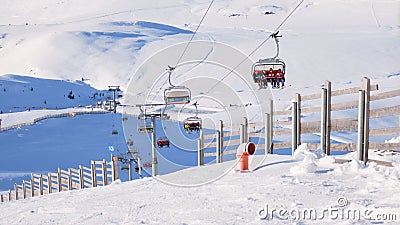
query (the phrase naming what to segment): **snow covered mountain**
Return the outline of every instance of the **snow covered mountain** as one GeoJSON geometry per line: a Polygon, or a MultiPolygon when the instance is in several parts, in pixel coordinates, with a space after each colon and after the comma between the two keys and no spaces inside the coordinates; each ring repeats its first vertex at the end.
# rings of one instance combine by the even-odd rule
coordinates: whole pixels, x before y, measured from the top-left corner
{"type": "MultiPolygon", "coordinates": [[[[259,121],[268,98],[273,98],[276,110],[287,109],[295,93],[307,94],[318,92],[326,79],[332,81],[333,89],[353,87],[366,75],[374,83],[378,83],[380,91],[398,88],[400,78],[400,2],[396,0],[327,0],[323,1],[307,0],[282,24],[285,19],[301,1],[256,0],[236,1],[223,0],[214,2],[195,36],[191,46],[182,59],[199,61],[182,67],[174,77],[173,83],[191,88],[193,97],[199,99],[200,114],[212,128],[220,119],[236,122],[247,112],[251,121],[259,121]],[[280,26],[280,56],[287,64],[287,88],[276,90],[258,90],[250,75],[251,62],[275,55],[275,43],[270,39],[257,50],[256,47],[280,26]],[[237,75],[229,75],[221,81],[225,74],[248,56],[237,75]],[[218,82],[224,84],[209,92],[218,82]]],[[[0,9],[0,109],[5,113],[41,108],[66,108],[88,105],[108,97],[109,93],[103,90],[109,85],[119,85],[127,93],[126,104],[134,105],[149,100],[157,102],[163,97],[162,92],[168,84],[165,68],[176,62],[187,42],[192,36],[211,1],[201,0],[122,0],[117,2],[101,0],[24,1],[3,0],[0,9]],[[75,100],[67,97],[72,89],[75,100]]],[[[338,220],[300,220],[283,216],[260,218],[268,211],[265,207],[303,210],[313,208],[320,210],[336,208],[374,211],[374,216],[383,208],[389,216],[398,211],[400,199],[391,191],[399,189],[399,160],[397,155],[386,154],[377,156],[394,163],[394,168],[381,167],[374,164],[364,167],[355,161],[349,164],[337,165],[333,159],[303,147],[295,157],[274,155],[268,156],[263,166],[248,173],[238,173],[233,170],[221,179],[207,185],[189,188],[169,186],[152,178],[93,189],[60,193],[9,203],[0,203],[0,224],[91,224],[95,223],[140,224],[256,224],[264,223],[325,224],[337,224],[338,220]]],[[[110,131],[114,129],[123,134],[120,115],[87,115],[74,118],[50,119],[31,126],[0,133],[0,188],[12,187],[14,181],[32,172],[48,171],[60,167],[75,167],[92,159],[109,158],[108,146],[111,142],[118,148],[125,148],[125,137],[113,136],[110,131]]],[[[162,176],[163,180],[174,180],[180,183],[195,181],[219,170],[233,167],[234,161],[222,164],[188,169],[162,176]]],[[[193,108],[171,107],[167,109],[177,121],[195,112],[193,108]]],[[[164,149],[163,155],[178,158],[182,168],[193,166],[195,157],[172,154],[164,149]]],[[[340,220],[346,224],[369,224],[383,220],[340,220]]],[[[33,116],[33,112],[18,112],[15,120],[33,116]]],[[[140,136],[134,143],[140,144],[147,137],[140,136]]],[[[350,153],[342,157],[355,158],[354,153],[350,153]]],[[[400,216],[395,220],[386,220],[396,225],[400,216]]],[[[179,133],[168,127],[166,132],[179,133]]],[[[399,123],[392,118],[387,123],[399,123]]],[[[186,143],[187,139],[181,138],[179,142],[186,143]]]]}

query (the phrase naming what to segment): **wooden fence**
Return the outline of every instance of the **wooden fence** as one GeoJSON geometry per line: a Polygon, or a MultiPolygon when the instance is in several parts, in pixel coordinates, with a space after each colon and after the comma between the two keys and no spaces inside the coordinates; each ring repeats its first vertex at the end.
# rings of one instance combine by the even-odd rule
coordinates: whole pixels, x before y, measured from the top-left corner
{"type": "Polygon", "coordinates": [[[74,117],[78,115],[89,114],[102,114],[111,113],[108,111],[79,111],[75,112],[59,113],[57,114],[47,115],[36,118],[33,121],[29,122],[16,124],[11,126],[3,127],[0,126],[0,132],[15,129],[24,126],[28,126],[33,125],[40,121],[47,119],[53,118],[70,117],[74,117]]]}
{"type": "Polygon", "coordinates": [[[31,181],[23,181],[22,184],[14,184],[14,190],[9,190],[7,194],[0,194],[0,202],[24,199],[37,196],[71,190],[76,190],[100,186],[105,186],[118,179],[118,162],[117,158],[112,156],[112,161],[108,164],[104,158],[102,161],[91,161],[91,164],[90,168],[86,167],[80,165],[78,169],[70,168],[63,170],[60,167],[56,173],[40,174],[31,174],[31,181]]]}
{"type": "Polygon", "coordinates": [[[272,106],[272,100],[269,104],[269,110],[266,114],[263,122],[259,122],[249,123],[245,117],[241,124],[234,124],[230,127],[230,131],[224,130],[224,123],[220,121],[219,130],[214,134],[204,135],[201,132],[198,144],[198,159],[199,165],[204,165],[204,157],[215,157],[217,163],[222,162],[223,155],[236,154],[236,150],[226,150],[228,147],[235,148],[241,143],[257,139],[264,139],[264,143],[257,141],[256,146],[258,151],[264,151],[268,153],[273,153],[273,149],[292,148],[293,152],[302,142],[302,135],[307,134],[317,134],[321,137],[319,143],[308,143],[309,148],[316,149],[321,148],[328,156],[331,150],[340,151],[353,151],[357,150],[362,151],[363,157],[359,157],[360,160],[368,161],[368,149],[389,150],[395,151],[400,149],[400,144],[396,143],[389,143],[369,142],[369,136],[375,136],[400,135],[400,126],[392,127],[369,129],[369,123],[370,119],[396,115],[400,115],[400,105],[378,108],[371,110],[370,105],[374,101],[392,98],[400,96],[400,89],[371,95],[370,92],[378,90],[378,85],[371,85],[369,78],[364,78],[362,86],[338,90],[331,90],[331,81],[326,81],[321,93],[312,94],[303,96],[296,93],[290,110],[278,111],[273,111],[272,106]],[[331,133],[335,132],[358,131],[359,139],[357,143],[331,143],[331,133]],[[349,110],[351,109],[358,109],[359,118],[331,118],[333,111],[349,110]],[[315,101],[321,99],[321,107],[306,107],[308,101],[315,101]],[[318,112],[320,120],[314,121],[301,121],[313,114],[318,112]],[[332,104],[332,97],[345,96],[347,101],[332,104]],[[279,136],[291,135],[291,141],[276,141],[279,136]],[[203,153],[210,148],[214,148],[216,151],[209,153],[203,153]],[[359,98],[353,95],[359,93],[359,98]]]}

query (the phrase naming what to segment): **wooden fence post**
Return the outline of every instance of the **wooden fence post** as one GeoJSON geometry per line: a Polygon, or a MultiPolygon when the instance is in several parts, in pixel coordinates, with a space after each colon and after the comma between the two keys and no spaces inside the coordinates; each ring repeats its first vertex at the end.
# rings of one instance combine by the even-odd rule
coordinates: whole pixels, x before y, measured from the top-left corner
{"type": "Polygon", "coordinates": [[[48,193],[51,194],[53,192],[52,187],[52,177],[51,173],[48,173],[48,193]]]}
{"type": "Polygon", "coordinates": [[[105,159],[103,159],[102,164],[102,172],[103,186],[106,186],[107,184],[107,163],[105,159]]]}
{"type": "Polygon", "coordinates": [[[18,184],[16,183],[14,184],[15,196],[15,200],[19,200],[18,192],[19,192],[18,184]]]}
{"type": "Polygon", "coordinates": [[[4,202],[4,197],[2,193],[0,196],[0,202],[4,202]]]}
{"type": "Polygon", "coordinates": [[[365,93],[365,97],[364,104],[365,102],[364,119],[364,139],[363,137],[364,144],[363,149],[364,147],[364,158],[363,156],[364,163],[365,165],[368,161],[369,141],[369,129],[370,101],[370,79],[366,77],[363,78],[363,84],[365,93]]]}
{"type": "Polygon", "coordinates": [[[34,197],[35,195],[35,190],[34,179],[34,175],[35,174],[31,173],[31,197],[34,197]]]}
{"type": "Polygon", "coordinates": [[[296,121],[297,127],[296,137],[297,141],[296,140],[297,146],[295,147],[298,147],[301,143],[301,95],[298,93],[296,93],[295,97],[295,101],[297,104],[297,111],[296,115],[297,115],[296,121]]]}
{"type": "Polygon", "coordinates": [[[203,132],[201,129],[200,132],[198,142],[198,166],[200,166],[204,165],[204,144],[203,146],[204,140],[203,132]]]}
{"type": "Polygon", "coordinates": [[[83,170],[83,166],[81,165],[79,165],[79,177],[80,189],[84,189],[84,179],[83,170]]]}
{"type": "Polygon", "coordinates": [[[26,199],[27,198],[26,187],[26,182],[24,179],[22,184],[23,194],[23,198],[26,199]]]}
{"type": "Polygon", "coordinates": [[[359,96],[358,115],[358,134],[357,145],[358,159],[361,161],[365,160],[364,159],[364,128],[365,122],[364,124],[365,116],[365,112],[364,114],[365,106],[364,102],[365,100],[365,91],[361,90],[359,92],[359,96]]]}
{"type": "Polygon", "coordinates": [[[40,195],[43,195],[43,176],[44,175],[40,174],[39,183],[39,187],[40,195]]]}
{"type": "Polygon", "coordinates": [[[72,190],[73,189],[72,186],[72,172],[71,168],[68,168],[68,190],[72,190]]]}
{"type": "Polygon", "coordinates": [[[297,115],[297,104],[294,100],[292,103],[292,155],[294,155],[294,153],[297,148],[297,115]]]}
{"type": "Polygon", "coordinates": [[[96,170],[96,166],[93,160],[91,162],[91,171],[92,181],[92,185],[93,187],[97,187],[97,182],[96,175],[97,177],[96,170]]]}
{"type": "Polygon", "coordinates": [[[58,188],[58,192],[61,192],[62,190],[62,181],[61,172],[61,168],[58,168],[57,176],[58,188]]]}
{"type": "Polygon", "coordinates": [[[8,201],[11,201],[12,199],[12,192],[10,189],[8,192],[8,201]]]}
{"type": "Polygon", "coordinates": [[[112,169],[112,179],[113,181],[117,180],[119,176],[118,175],[118,158],[116,157],[112,154],[111,153],[112,169]]]}
{"type": "Polygon", "coordinates": [[[322,98],[321,107],[321,132],[320,141],[321,151],[325,153],[326,153],[326,134],[327,116],[327,110],[326,112],[327,106],[326,108],[327,102],[327,89],[323,88],[322,89],[321,88],[322,92],[321,100],[322,98]]]}
{"type": "Polygon", "coordinates": [[[326,114],[326,118],[327,122],[326,127],[326,142],[325,140],[326,146],[326,150],[325,154],[328,155],[330,155],[330,142],[331,124],[331,82],[328,80],[326,80],[325,83],[325,87],[327,91],[327,97],[326,114]]]}

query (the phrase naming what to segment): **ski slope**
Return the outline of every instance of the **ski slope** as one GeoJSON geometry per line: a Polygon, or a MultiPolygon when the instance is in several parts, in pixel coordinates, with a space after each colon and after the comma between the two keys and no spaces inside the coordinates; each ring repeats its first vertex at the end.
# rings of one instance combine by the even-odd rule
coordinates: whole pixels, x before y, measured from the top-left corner
{"type": "MultiPolygon", "coordinates": [[[[134,105],[146,101],[162,102],[162,90],[167,86],[165,72],[167,65],[176,63],[181,51],[192,35],[210,2],[202,0],[122,0],[117,3],[103,0],[88,0],[84,2],[73,0],[56,1],[42,0],[32,2],[4,0],[0,12],[0,105],[4,125],[30,121],[38,114],[53,113],[80,105],[85,106],[108,97],[92,99],[94,93],[110,94],[103,91],[109,85],[119,85],[126,92],[125,103],[134,105]],[[153,68],[152,73],[139,74],[142,68],[153,68]],[[66,97],[72,88],[75,96],[74,102],[66,97]],[[177,46],[179,51],[171,52],[177,46]]],[[[251,55],[248,55],[275,30],[300,1],[257,0],[235,1],[215,1],[194,38],[194,44],[183,57],[184,60],[212,61],[224,64],[226,68],[198,62],[184,66],[173,77],[173,84],[189,86],[195,99],[199,99],[200,116],[204,118],[208,128],[214,128],[220,119],[237,124],[245,114],[253,121],[260,121],[267,100],[272,97],[276,111],[288,108],[295,93],[307,94],[318,92],[326,79],[332,81],[332,90],[358,86],[362,77],[366,76],[379,85],[379,91],[398,89],[400,77],[400,2],[396,0],[306,0],[280,29],[280,56],[287,64],[287,88],[280,90],[257,90],[257,85],[252,82],[249,65],[259,59],[275,55],[275,44],[270,40],[251,55]],[[237,74],[224,77],[241,59],[246,60],[237,74]],[[214,90],[208,89],[218,84],[214,90]]],[[[337,224],[338,220],[303,220],[273,217],[262,220],[259,211],[268,204],[269,208],[302,209],[314,208],[318,210],[338,207],[338,198],[345,197],[349,204],[346,209],[384,211],[389,214],[398,211],[400,199],[394,193],[399,187],[399,156],[388,152],[372,155],[377,159],[393,162],[394,168],[381,167],[374,164],[364,167],[356,162],[341,165],[333,163],[333,159],[303,147],[294,158],[287,155],[269,155],[260,168],[248,173],[238,173],[233,170],[218,180],[202,186],[185,188],[167,185],[152,178],[119,183],[106,187],[61,193],[8,203],[0,203],[0,224],[156,224],[283,224],[337,224]]],[[[35,125],[0,133],[0,189],[5,190],[30,173],[53,171],[58,167],[75,167],[79,164],[86,165],[91,159],[109,158],[108,146],[112,144],[121,149],[126,148],[122,130],[121,115],[108,114],[46,120],[35,125]],[[117,129],[120,135],[116,137],[111,135],[111,129],[117,129]]],[[[193,184],[234,165],[234,160],[221,164],[175,171],[196,165],[194,152],[186,151],[190,156],[160,149],[167,162],[170,157],[180,163],[173,168],[165,168],[161,179],[181,184],[193,184]]],[[[171,122],[163,132],[173,136],[177,149],[196,149],[195,137],[182,136],[178,126],[171,122]]],[[[170,106],[167,110],[176,121],[195,114],[193,107],[188,106],[183,108],[170,106]]],[[[378,221],[364,220],[339,220],[344,224],[398,223],[398,220],[378,221]]],[[[382,127],[400,122],[396,116],[373,122],[372,127],[382,127]]],[[[354,141],[356,133],[342,133],[333,138],[340,142],[354,141]]],[[[137,146],[147,146],[149,138],[136,135],[134,141],[137,146]]],[[[352,109],[333,116],[354,117],[357,112],[352,109]]],[[[395,101],[379,101],[378,105],[394,105],[395,101]]],[[[307,137],[307,141],[314,142],[319,138],[318,134],[307,137]]],[[[354,152],[340,157],[355,158],[354,152]]],[[[132,121],[129,129],[136,129],[137,123],[132,121]]],[[[314,101],[309,106],[317,106],[321,102],[314,101]]],[[[308,115],[307,121],[318,115],[308,115]]],[[[394,141],[399,137],[388,137],[394,141]]],[[[126,109],[119,112],[131,112],[126,109]]]]}
{"type": "Polygon", "coordinates": [[[324,224],[368,224],[375,223],[396,224],[399,219],[398,205],[399,197],[393,194],[393,190],[399,189],[399,168],[400,158],[396,156],[397,164],[396,169],[383,167],[371,164],[366,168],[354,161],[343,165],[333,163],[333,157],[322,157],[320,153],[300,147],[295,157],[274,155],[268,156],[263,165],[251,172],[245,173],[235,172],[233,161],[197,168],[189,169],[156,178],[147,178],[130,182],[115,182],[110,186],[52,194],[14,202],[0,204],[1,215],[0,224],[160,224],[324,224]],[[204,174],[216,174],[227,168],[232,168],[228,174],[212,183],[188,188],[172,186],[156,179],[160,179],[180,183],[188,182],[204,177],[204,174]],[[378,215],[397,216],[396,220],[390,219],[379,219],[378,215]],[[285,210],[288,212],[279,214],[279,210],[285,210]]]}

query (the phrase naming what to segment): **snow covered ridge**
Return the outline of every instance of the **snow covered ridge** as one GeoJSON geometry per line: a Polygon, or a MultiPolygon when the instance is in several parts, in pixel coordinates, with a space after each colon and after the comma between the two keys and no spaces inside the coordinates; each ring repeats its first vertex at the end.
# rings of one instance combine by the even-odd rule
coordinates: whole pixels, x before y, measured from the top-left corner
{"type": "Polygon", "coordinates": [[[100,101],[105,101],[107,98],[112,99],[112,93],[105,90],[97,90],[82,80],[74,81],[70,81],[46,79],[42,79],[33,77],[16,75],[5,75],[0,77],[0,109],[2,113],[7,113],[34,110],[46,108],[47,109],[59,109],[93,105],[100,101]]]}
{"type": "Polygon", "coordinates": [[[2,121],[1,122],[1,131],[5,131],[17,128],[24,126],[29,126],[34,124],[42,120],[47,119],[53,118],[70,117],[75,117],[76,115],[87,114],[99,114],[110,113],[102,109],[72,108],[67,109],[55,110],[39,110],[16,113],[5,114],[1,116],[2,121]]]}
{"type": "MultiPolygon", "coordinates": [[[[247,173],[239,173],[235,171],[233,161],[184,170],[163,176],[162,180],[171,179],[184,181],[206,174],[214,173],[223,168],[231,167],[232,169],[227,175],[212,183],[202,186],[187,188],[166,185],[155,178],[147,178],[130,182],[115,182],[110,186],[58,193],[12,202],[0,204],[1,215],[0,220],[1,224],[71,224],[96,224],[100,223],[139,224],[262,224],[267,222],[271,224],[293,223],[312,224],[336,224],[340,223],[353,224],[369,224],[373,222],[385,222],[395,225],[400,219],[398,212],[400,197],[392,193],[400,183],[400,168],[398,163],[394,168],[382,167],[372,163],[366,166],[359,164],[355,160],[350,163],[336,164],[331,156],[327,157],[317,151],[311,151],[303,146],[298,149],[294,157],[278,155],[268,155],[263,165],[247,173]],[[381,188],[384,183],[385,189],[381,188]]],[[[400,163],[400,156],[396,154],[395,159],[400,163]]]]}

